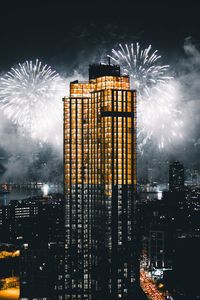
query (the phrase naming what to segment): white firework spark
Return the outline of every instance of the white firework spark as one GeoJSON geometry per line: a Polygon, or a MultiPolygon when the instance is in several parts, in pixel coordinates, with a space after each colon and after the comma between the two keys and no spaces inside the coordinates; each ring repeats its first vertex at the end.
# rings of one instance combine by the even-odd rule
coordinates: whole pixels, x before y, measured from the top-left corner
{"type": "Polygon", "coordinates": [[[170,66],[160,64],[161,55],[158,55],[158,50],[152,51],[151,45],[144,49],[140,47],[139,43],[126,45],[119,44],[118,49],[112,49],[112,55],[108,55],[114,63],[120,64],[122,70],[122,74],[130,76],[132,88],[137,89],[138,99],[138,144],[141,151],[148,141],[152,141],[157,143],[159,149],[163,148],[174,142],[175,140],[182,139],[182,129],[183,123],[180,118],[181,116],[181,111],[177,107],[177,85],[175,88],[175,81],[172,76],[169,75],[170,71],[170,66]]]}
{"type": "Polygon", "coordinates": [[[164,85],[158,84],[151,89],[151,93],[149,97],[143,101],[143,98],[138,104],[138,142],[139,150],[144,151],[143,147],[147,144],[148,141],[153,141],[157,144],[159,149],[162,149],[179,141],[180,142],[183,138],[183,128],[182,113],[180,109],[178,109],[179,89],[179,85],[175,82],[169,82],[164,85]]]}
{"type": "Polygon", "coordinates": [[[112,56],[108,55],[115,63],[120,64],[124,75],[130,75],[131,79],[133,80],[134,88],[136,88],[139,93],[149,95],[149,89],[157,83],[164,84],[167,82],[165,81],[173,78],[167,75],[170,65],[159,65],[159,61],[161,56],[156,54],[158,51],[151,52],[152,45],[150,45],[144,50],[140,47],[139,43],[133,44],[128,45],[127,44],[123,45],[119,44],[119,50],[112,49],[112,56]]]}
{"type": "Polygon", "coordinates": [[[27,61],[14,67],[6,74],[0,78],[0,107],[9,119],[10,119],[16,124],[17,124],[24,134],[29,134],[33,138],[47,142],[54,137],[54,141],[59,141],[62,134],[62,128],[60,125],[60,119],[62,119],[62,102],[61,100],[65,94],[66,86],[63,79],[47,65],[36,59],[33,63],[32,61],[27,61]],[[58,125],[59,126],[61,134],[59,138],[58,133],[58,125]]]}

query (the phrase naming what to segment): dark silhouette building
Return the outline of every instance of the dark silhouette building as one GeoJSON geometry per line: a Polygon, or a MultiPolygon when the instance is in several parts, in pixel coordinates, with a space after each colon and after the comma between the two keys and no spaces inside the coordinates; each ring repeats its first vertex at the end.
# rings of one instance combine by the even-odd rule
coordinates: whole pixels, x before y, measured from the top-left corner
{"type": "Polygon", "coordinates": [[[20,200],[12,200],[8,205],[0,206],[0,228],[1,242],[10,243],[16,245],[28,244],[32,246],[36,245],[37,246],[45,244],[45,245],[49,242],[57,242],[62,241],[63,237],[64,211],[63,213],[64,206],[63,202],[62,195],[58,196],[60,195],[47,198],[38,197],[20,200]]]}
{"type": "Polygon", "coordinates": [[[139,283],[139,269],[138,250],[136,238],[135,200],[136,182],[136,90],[130,90],[129,76],[120,76],[120,67],[110,65],[91,65],[89,71],[89,81],[85,83],[75,81],[70,84],[70,98],[64,98],[64,179],[65,205],[66,254],[65,277],[65,299],[99,300],[114,299],[140,299],[137,294],[139,283]]]}
{"type": "Polygon", "coordinates": [[[149,244],[148,259],[150,267],[152,267],[156,269],[160,269],[164,268],[164,231],[158,230],[150,230],[149,235],[149,244]]]}
{"type": "Polygon", "coordinates": [[[120,66],[116,65],[111,65],[110,62],[107,66],[107,64],[93,64],[89,66],[89,80],[95,79],[99,77],[108,76],[116,76],[120,77],[120,66]]]}
{"type": "Polygon", "coordinates": [[[175,161],[171,163],[170,162],[169,171],[169,191],[172,192],[177,192],[184,191],[184,170],[183,163],[182,165],[179,161],[175,161]]]}
{"type": "Polygon", "coordinates": [[[16,201],[10,201],[9,205],[0,207],[0,224],[1,242],[15,244],[20,250],[19,265],[20,287],[20,299],[59,299],[60,293],[63,293],[64,269],[64,249],[63,245],[64,237],[64,203],[62,195],[57,195],[46,198],[41,198],[37,197],[33,198],[16,201]]]}

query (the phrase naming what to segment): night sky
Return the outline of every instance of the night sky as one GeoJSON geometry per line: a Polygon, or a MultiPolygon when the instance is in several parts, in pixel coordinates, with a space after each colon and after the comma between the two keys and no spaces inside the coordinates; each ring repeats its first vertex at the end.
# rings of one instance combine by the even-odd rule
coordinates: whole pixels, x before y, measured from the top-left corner
{"type": "Polygon", "coordinates": [[[79,59],[80,53],[86,53],[96,52],[104,46],[111,47],[120,41],[138,41],[145,45],[151,44],[163,54],[173,59],[178,55],[182,53],[182,47],[184,40],[187,36],[192,36],[197,42],[200,41],[200,23],[199,12],[200,4],[191,1],[186,4],[183,1],[178,5],[176,1],[172,2],[166,1],[130,1],[129,3],[125,1],[116,1],[112,4],[107,1],[90,2],[80,1],[46,2],[38,3],[34,1],[28,1],[24,2],[16,1],[9,1],[1,5],[0,24],[1,50],[0,61],[0,69],[6,69],[15,64],[26,59],[33,59],[37,57],[46,61],[58,67],[75,67],[79,59]]]}

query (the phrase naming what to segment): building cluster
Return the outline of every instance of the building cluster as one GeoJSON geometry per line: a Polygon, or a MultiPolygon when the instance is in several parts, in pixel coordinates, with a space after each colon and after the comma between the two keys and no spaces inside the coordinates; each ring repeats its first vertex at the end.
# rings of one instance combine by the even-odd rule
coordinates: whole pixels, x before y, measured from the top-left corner
{"type": "Polygon", "coordinates": [[[141,235],[143,242],[141,256],[141,268],[150,273],[152,277],[162,282],[167,290],[169,290],[175,299],[197,299],[196,297],[200,295],[200,291],[198,283],[198,275],[197,271],[200,266],[198,255],[200,248],[200,186],[184,187],[184,170],[183,165],[179,162],[175,161],[170,164],[169,169],[169,191],[165,191],[161,200],[156,199],[148,202],[142,201],[139,202],[140,225],[141,235]]]}
{"type": "Polygon", "coordinates": [[[17,275],[20,277],[20,299],[36,299],[49,297],[52,299],[57,296],[58,290],[62,289],[63,283],[63,277],[64,251],[63,247],[64,233],[64,200],[62,195],[56,194],[55,195],[43,198],[39,197],[32,198],[16,201],[12,200],[8,205],[0,207],[0,231],[1,241],[3,249],[9,246],[9,250],[14,244],[20,251],[20,256],[17,264],[15,258],[14,265],[10,267],[11,260],[2,260],[1,265],[1,277],[17,275]],[[7,273],[9,269],[10,274],[7,273]]]}
{"type": "Polygon", "coordinates": [[[63,196],[54,194],[53,196],[43,197],[35,197],[22,200],[14,200],[10,201],[8,205],[0,206],[0,229],[1,243],[8,243],[16,245],[29,244],[27,245],[41,244],[46,243],[50,241],[58,241],[62,240],[64,228],[63,230],[64,215],[63,208],[64,207],[63,200],[63,196]]]}

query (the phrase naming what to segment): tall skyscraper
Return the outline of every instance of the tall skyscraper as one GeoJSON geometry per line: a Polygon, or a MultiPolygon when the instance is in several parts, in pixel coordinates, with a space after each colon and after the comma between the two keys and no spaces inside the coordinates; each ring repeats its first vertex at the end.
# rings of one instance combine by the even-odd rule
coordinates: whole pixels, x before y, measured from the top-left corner
{"type": "Polygon", "coordinates": [[[89,82],[83,82],[73,81],[70,85],[70,98],[64,98],[64,178],[65,200],[65,228],[66,232],[65,239],[66,250],[65,273],[65,299],[100,300],[113,299],[133,299],[134,286],[139,283],[138,264],[135,232],[136,228],[135,213],[136,167],[136,90],[130,90],[129,76],[120,76],[120,66],[99,64],[89,66],[89,82]]]}
{"type": "Polygon", "coordinates": [[[172,192],[177,192],[184,191],[184,169],[183,164],[182,164],[178,161],[173,161],[175,162],[171,162],[169,168],[169,190],[172,192]]]}
{"type": "Polygon", "coordinates": [[[149,233],[149,238],[148,257],[149,267],[156,269],[160,269],[164,268],[164,231],[160,230],[150,230],[149,233]]]}

